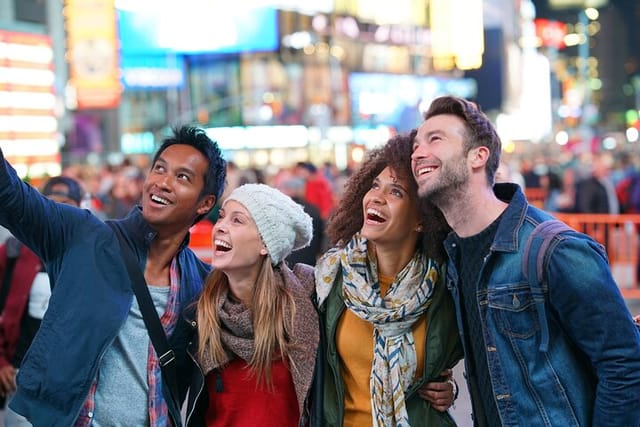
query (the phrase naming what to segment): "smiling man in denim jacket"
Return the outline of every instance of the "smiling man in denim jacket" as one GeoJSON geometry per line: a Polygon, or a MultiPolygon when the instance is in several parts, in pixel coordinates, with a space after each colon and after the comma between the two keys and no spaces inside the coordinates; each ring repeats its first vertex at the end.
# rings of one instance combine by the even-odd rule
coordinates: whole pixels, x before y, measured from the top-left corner
{"type": "Polygon", "coordinates": [[[476,425],[533,426],[640,426],[640,335],[611,274],[606,255],[602,247],[586,235],[576,232],[561,233],[553,239],[547,252],[542,284],[545,305],[539,314],[529,283],[522,270],[523,254],[529,236],[538,224],[553,217],[529,205],[516,184],[493,184],[500,158],[501,142],[491,122],[473,103],[447,95],[434,100],[415,139],[412,166],[421,197],[427,197],[441,209],[453,231],[444,243],[449,256],[447,285],[455,300],[458,323],[465,350],[465,360],[476,425]]]}

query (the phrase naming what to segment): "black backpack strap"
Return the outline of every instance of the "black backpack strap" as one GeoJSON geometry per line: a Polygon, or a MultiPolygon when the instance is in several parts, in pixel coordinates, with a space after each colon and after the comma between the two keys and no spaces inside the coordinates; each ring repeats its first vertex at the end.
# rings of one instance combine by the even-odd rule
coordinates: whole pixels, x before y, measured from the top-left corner
{"type": "Polygon", "coordinates": [[[539,348],[540,353],[548,351],[549,339],[548,324],[544,305],[545,297],[540,283],[544,280],[544,262],[547,250],[554,237],[558,234],[567,231],[574,231],[570,227],[561,221],[555,219],[544,221],[536,226],[529,237],[524,248],[522,260],[522,270],[529,283],[540,323],[541,333],[541,342],[539,348]]]}
{"type": "Polygon", "coordinates": [[[132,287],[142,314],[144,323],[153,346],[158,356],[159,364],[161,368],[163,381],[165,381],[175,402],[178,402],[177,374],[175,370],[175,352],[170,348],[167,337],[150,294],[143,274],[135,260],[136,258],[131,249],[125,241],[121,231],[112,221],[105,222],[110,226],[118,238],[121,250],[122,257],[126,266],[132,283],[132,287]]]}

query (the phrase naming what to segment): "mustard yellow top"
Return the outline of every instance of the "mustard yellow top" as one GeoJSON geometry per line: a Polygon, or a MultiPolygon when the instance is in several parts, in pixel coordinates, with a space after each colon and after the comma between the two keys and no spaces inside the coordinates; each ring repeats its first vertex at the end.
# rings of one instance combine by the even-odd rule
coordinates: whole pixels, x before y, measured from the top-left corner
{"type": "MultiPolygon", "coordinates": [[[[373,359],[373,325],[359,317],[350,310],[346,309],[339,320],[336,333],[337,349],[341,363],[341,375],[345,386],[344,411],[344,427],[372,426],[370,382],[371,371],[373,359]]],[[[416,378],[421,378],[423,371],[425,356],[425,346],[427,327],[426,312],[412,327],[414,337],[417,360],[416,378]]],[[[379,277],[382,296],[386,294],[394,277],[386,276],[379,277]]]]}

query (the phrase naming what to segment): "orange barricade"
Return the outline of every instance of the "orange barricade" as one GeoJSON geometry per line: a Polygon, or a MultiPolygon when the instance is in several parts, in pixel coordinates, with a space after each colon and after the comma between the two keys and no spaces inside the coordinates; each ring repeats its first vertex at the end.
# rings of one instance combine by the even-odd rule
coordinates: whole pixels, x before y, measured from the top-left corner
{"type": "Polygon", "coordinates": [[[193,250],[198,257],[207,263],[211,263],[213,251],[212,244],[212,233],[213,223],[207,219],[203,219],[190,228],[190,235],[189,248],[193,250]]]}
{"type": "Polygon", "coordinates": [[[634,299],[640,299],[640,291],[637,274],[638,268],[638,230],[640,230],[640,214],[622,214],[618,215],[600,214],[580,214],[552,213],[555,217],[563,221],[573,228],[590,236],[605,246],[609,260],[611,271],[624,297],[634,299]]]}
{"type": "Polygon", "coordinates": [[[526,197],[529,203],[541,209],[543,208],[546,197],[546,193],[547,193],[546,189],[538,187],[527,187],[524,191],[526,197]]]}

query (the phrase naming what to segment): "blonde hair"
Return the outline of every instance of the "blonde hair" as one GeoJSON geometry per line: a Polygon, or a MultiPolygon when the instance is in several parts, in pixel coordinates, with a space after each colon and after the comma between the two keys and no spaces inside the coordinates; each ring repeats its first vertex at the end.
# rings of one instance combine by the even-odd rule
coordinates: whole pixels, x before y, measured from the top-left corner
{"type": "MultiPolygon", "coordinates": [[[[293,346],[290,340],[293,328],[293,319],[295,315],[295,303],[293,297],[284,287],[279,285],[276,279],[276,273],[270,262],[269,257],[263,257],[261,268],[253,290],[250,309],[252,313],[254,336],[254,352],[248,365],[260,384],[263,382],[272,387],[271,363],[280,356],[294,370],[289,356],[293,346]]],[[[198,341],[198,359],[202,362],[207,353],[217,367],[227,360],[226,351],[221,339],[221,330],[222,326],[217,309],[220,300],[229,287],[227,276],[220,271],[213,270],[205,280],[204,289],[197,303],[198,341]]]]}

